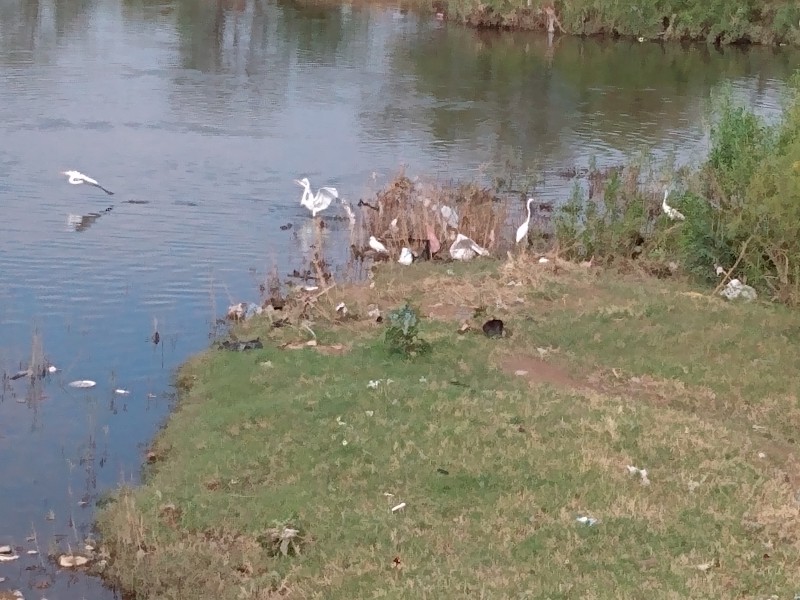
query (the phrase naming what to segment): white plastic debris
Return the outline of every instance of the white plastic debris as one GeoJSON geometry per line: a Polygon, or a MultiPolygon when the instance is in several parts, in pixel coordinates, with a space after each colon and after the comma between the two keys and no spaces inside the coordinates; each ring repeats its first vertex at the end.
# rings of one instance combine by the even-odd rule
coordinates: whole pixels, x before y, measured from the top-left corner
{"type": "Polygon", "coordinates": [[[367,387],[373,389],[377,389],[377,388],[381,382],[381,380],[370,380],[367,385],[367,387]]]}
{"type": "Polygon", "coordinates": [[[391,508],[391,512],[393,513],[403,509],[406,507],[406,502],[402,502],[391,508]]]}
{"type": "Polygon", "coordinates": [[[427,381],[428,381],[426,377],[422,376],[419,380],[420,383],[427,383],[427,381]]]}
{"type": "Polygon", "coordinates": [[[737,279],[733,279],[727,283],[725,288],[720,291],[720,295],[728,299],[728,300],[741,299],[748,302],[756,299],[757,295],[756,290],[750,286],[741,283],[741,281],[737,279]]]}
{"type": "Polygon", "coordinates": [[[414,257],[410,249],[404,246],[401,250],[400,255],[397,262],[405,266],[412,265],[414,257]]]}
{"type": "Polygon", "coordinates": [[[343,446],[347,446],[348,444],[347,440],[342,440],[342,444],[343,446]]]}
{"type": "Polygon", "coordinates": [[[593,526],[599,522],[598,519],[597,519],[590,517],[584,516],[583,516],[576,518],[576,522],[589,526],[593,526]]]}
{"type": "Polygon", "coordinates": [[[345,426],[347,423],[342,420],[341,417],[342,416],[337,416],[336,419],[336,423],[341,426],[345,426]]]}
{"type": "Polygon", "coordinates": [[[92,388],[96,386],[96,382],[91,380],[77,380],[69,383],[68,385],[73,388],[86,389],[92,388]]]}
{"type": "Polygon", "coordinates": [[[448,206],[441,206],[440,211],[441,214],[448,226],[454,229],[458,228],[459,221],[459,217],[455,210],[448,206]]]}
{"type": "Polygon", "coordinates": [[[449,250],[451,256],[454,260],[465,261],[471,260],[477,255],[485,256],[489,255],[489,251],[482,247],[470,238],[459,233],[449,250]]]}
{"type": "Polygon", "coordinates": [[[365,411],[366,416],[371,417],[374,415],[374,411],[370,410],[366,410],[368,411],[365,411]]]}
{"type": "Polygon", "coordinates": [[[766,457],[766,454],[763,452],[759,452],[758,454],[758,458],[763,459],[767,458],[766,457]]]}
{"type": "Polygon", "coordinates": [[[528,371],[526,370],[516,370],[515,373],[516,376],[524,376],[528,374],[528,371]]]}
{"type": "Polygon", "coordinates": [[[59,565],[64,568],[73,568],[83,566],[89,562],[89,558],[79,555],[69,555],[66,554],[59,556],[58,561],[59,565]]]}
{"type": "Polygon", "coordinates": [[[118,395],[130,395],[131,392],[128,390],[120,388],[118,388],[114,390],[114,393],[118,395]]]}
{"type": "Polygon", "coordinates": [[[344,316],[348,314],[348,309],[346,306],[344,302],[340,302],[335,308],[336,312],[344,316]]]}
{"type": "Polygon", "coordinates": [[[542,257],[537,261],[541,264],[545,264],[550,262],[549,259],[545,257],[542,257]]]}
{"type": "Polygon", "coordinates": [[[52,365],[49,365],[47,368],[48,373],[53,374],[59,371],[59,370],[56,366],[52,365]]]}
{"type": "Polygon", "coordinates": [[[641,484],[645,486],[650,485],[648,477],[647,469],[641,469],[635,466],[631,465],[627,465],[626,468],[632,476],[640,475],[641,484]]]}
{"type": "Polygon", "coordinates": [[[721,276],[725,274],[725,272],[724,268],[720,265],[715,265],[715,273],[717,276],[721,276]]]}

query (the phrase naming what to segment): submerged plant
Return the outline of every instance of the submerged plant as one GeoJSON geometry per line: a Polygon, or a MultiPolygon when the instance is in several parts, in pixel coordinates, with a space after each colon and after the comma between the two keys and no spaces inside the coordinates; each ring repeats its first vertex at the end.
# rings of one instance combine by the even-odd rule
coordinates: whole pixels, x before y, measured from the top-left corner
{"type": "Polygon", "coordinates": [[[429,342],[419,336],[419,318],[417,312],[407,303],[402,307],[388,313],[389,324],[385,334],[385,341],[390,354],[400,354],[407,358],[430,352],[431,347],[429,342]]]}

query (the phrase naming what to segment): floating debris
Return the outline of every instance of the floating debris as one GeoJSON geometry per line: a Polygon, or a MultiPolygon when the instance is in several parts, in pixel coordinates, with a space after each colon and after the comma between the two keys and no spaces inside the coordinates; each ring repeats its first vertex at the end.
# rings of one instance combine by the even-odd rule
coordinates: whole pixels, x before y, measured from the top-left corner
{"type": "Polygon", "coordinates": [[[48,373],[53,374],[58,372],[59,370],[56,366],[52,365],[49,365],[47,368],[48,373]]]}
{"type": "Polygon", "coordinates": [[[0,547],[0,562],[10,562],[18,559],[20,557],[14,551],[11,545],[5,545],[0,547]]]}
{"type": "Polygon", "coordinates": [[[91,380],[78,380],[68,383],[69,387],[83,389],[87,389],[92,388],[96,386],[96,382],[91,380]]]}
{"type": "Polygon", "coordinates": [[[66,554],[59,556],[58,561],[59,565],[64,568],[75,568],[83,566],[88,564],[89,560],[87,557],[79,555],[69,555],[66,554]]]}
{"type": "Polygon", "coordinates": [[[12,380],[16,380],[21,378],[23,377],[30,376],[34,375],[31,369],[26,369],[28,370],[22,370],[17,372],[9,378],[12,380]]]}
{"type": "Polygon", "coordinates": [[[130,391],[125,389],[118,388],[114,390],[114,393],[118,395],[130,395],[131,392],[130,391]]]}

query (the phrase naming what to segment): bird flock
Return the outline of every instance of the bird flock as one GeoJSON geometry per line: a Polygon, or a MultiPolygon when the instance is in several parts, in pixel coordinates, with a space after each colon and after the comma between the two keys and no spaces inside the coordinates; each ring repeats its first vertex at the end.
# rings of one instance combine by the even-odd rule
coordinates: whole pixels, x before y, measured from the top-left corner
{"type": "MultiPolygon", "coordinates": [[[[337,188],[330,186],[322,186],[313,194],[309,178],[294,179],[295,184],[303,188],[300,204],[310,211],[313,219],[323,211],[329,208],[333,202],[338,200],[351,223],[355,223],[355,214],[350,204],[340,198],[337,188]]],[[[451,257],[455,260],[471,260],[475,255],[488,256],[488,251],[466,236],[459,233],[450,248],[451,257]]],[[[96,180],[76,170],[68,170],[60,172],[68,178],[68,183],[74,185],[84,184],[96,187],[110,195],[115,194],[96,180]]],[[[531,206],[534,201],[534,197],[528,197],[526,204],[527,218],[516,230],[515,241],[517,245],[527,239],[531,217],[531,206]]],[[[685,217],[680,211],[668,204],[670,189],[665,189],[661,207],[663,212],[670,220],[684,221],[685,217]]],[[[452,207],[442,206],[440,210],[443,217],[451,227],[457,227],[458,215],[452,207]]],[[[368,245],[378,255],[389,255],[389,249],[374,236],[370,236],[368,245]]],[[[399,264],[410,265],[417,257],[409,248],[402,247],[398,260],[399,264]]],[[[397,217],[389,225],[394,232],[397,228],[397,217]]],[[[372,206],[359,201],[359,205],[372,206]]]]}

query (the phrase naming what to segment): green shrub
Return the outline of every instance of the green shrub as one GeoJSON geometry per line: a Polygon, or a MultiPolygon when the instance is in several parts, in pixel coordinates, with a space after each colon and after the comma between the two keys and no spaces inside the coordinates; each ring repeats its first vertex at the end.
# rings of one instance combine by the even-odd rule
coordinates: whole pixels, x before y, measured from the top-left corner
{"type": "Polygon", "coordinates": [[[419,318],[417,312],[407,303],[402,307],[388,313],[388,325],[385,335],[385,342],[390,354],[398,354],[407,358],[430,352],[431,345],[419,336],[419,318]]]}

